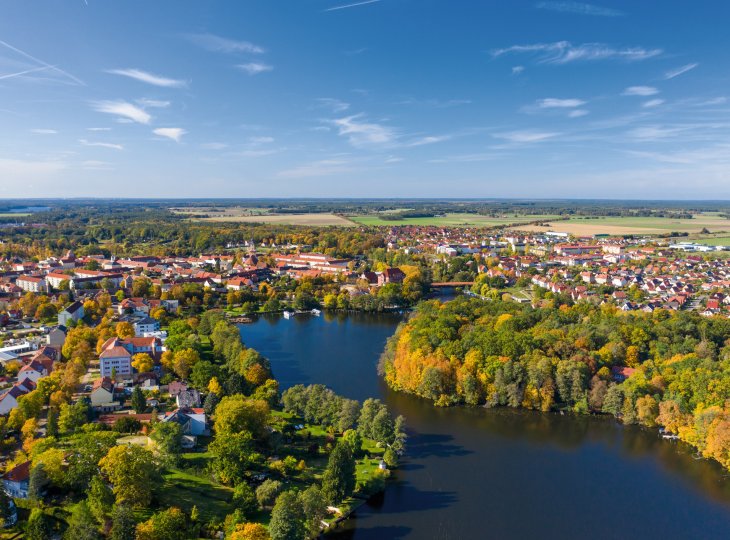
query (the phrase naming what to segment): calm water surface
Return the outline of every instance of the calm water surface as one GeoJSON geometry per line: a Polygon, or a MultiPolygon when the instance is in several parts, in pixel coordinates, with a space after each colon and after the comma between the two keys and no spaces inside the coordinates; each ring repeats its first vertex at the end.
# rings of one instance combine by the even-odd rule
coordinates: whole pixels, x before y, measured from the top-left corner
{"type": "Polygon", "coordinates": [[[384,399],[395,413],[405,415],[409,424],[408,455],[384,495],[368,503],[332,538],[361,540],[390,539],[498,539],[551,538],[634,539],[722,539],[730,538],[730,483],[719,466],[704,460],[694,460],[688,446],[659,440],[654,432],[635,427],[622,427],[610,419],[542,414],[502,409],[494,410],[460,408],[438,409],[420,399],[391,392],[377,376],[375,365],[385,342],[401,319],[396,315],[355,315],[343,316],[298,316],[292,319],[263,318],[241,328],[243,341],[269,358],[283,389],[297,383],[323,383],[344,396],[362,400],[370,396],[384,399]]]}

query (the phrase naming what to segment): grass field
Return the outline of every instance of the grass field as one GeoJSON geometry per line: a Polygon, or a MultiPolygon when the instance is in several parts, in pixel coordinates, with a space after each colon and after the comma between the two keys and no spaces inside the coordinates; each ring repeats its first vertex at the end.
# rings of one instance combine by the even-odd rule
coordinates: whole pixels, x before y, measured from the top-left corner
{"type": "Polygon", "coordinates": [[[531,222],[539,220],[547,220],[554,219],[556,215],[515,215],[509,214],[498,217],[485,216],[476,214],[462,213],[452,213],[441,216],[433,217],[407,218],[396,220],[387,220],[378,215],[349,216],[349,219],[359,224],[369,226],[400,226],[405,225],[428,226],[473,227],[494,227],[510,224],[531,222]]]}
{"type": "Polygon", "coordinates": [[[730,231],[730,220],[714,214],[698,214],[692,219],[679,219],[655,217],[601,217],[597,218],[575,217],[565,221],[550,222],[547,227],[535,226],[516,227],[515,229],[534,232],[544,232],[551,231],[566,232],[577,236],[602,234],[615,235],[643,234],[652,235],[675,232],[699,233],[704,227],[712,232],[730,231]]]}
{"type": "Polygon", "coordinates": [[[17,218],[23,217],[27,217],[33,215],[30,213],[14,213],[10,212],[8,213],[4,213],[0,212],[0,218],[14,218],[19,217],[17,218]]]}
{"type": "Polygon", "coordinates": [[[330,213],[284,214],[271,213],[266,209],[238,207],[217,208],[203,207],[184,208],[170,209],[175,213],[183,215],[190,215],[192,219],[200,221],[246,223],[256,223],[309,226],[330,226],[351,227],[355,225],[346,218],[330,213]],[[194,216],[205,215],[210,216],[202,218],[194,216]]]}
{"type": "Polygon", "coordinates": [[[705,237],[691,238],[687,240],[690,241],[705,245],[716,246],[720,245],[722,246],[726,246],[730,245],[730,236],[719,236],[715,237],[705,237]]]}

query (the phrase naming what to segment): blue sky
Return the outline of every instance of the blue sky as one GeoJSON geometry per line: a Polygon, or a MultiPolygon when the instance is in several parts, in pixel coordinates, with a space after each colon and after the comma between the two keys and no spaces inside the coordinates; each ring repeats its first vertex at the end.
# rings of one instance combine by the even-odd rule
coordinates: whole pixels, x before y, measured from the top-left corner
{"type": "Polygon", "coordinates": [[[524,197],[730,199],[730,4],[724,2],[632,1],[595,4],[565,1],[341,0],[122,1],[82,0],[3,0],[0,22],[0,197],[524,197]]]}

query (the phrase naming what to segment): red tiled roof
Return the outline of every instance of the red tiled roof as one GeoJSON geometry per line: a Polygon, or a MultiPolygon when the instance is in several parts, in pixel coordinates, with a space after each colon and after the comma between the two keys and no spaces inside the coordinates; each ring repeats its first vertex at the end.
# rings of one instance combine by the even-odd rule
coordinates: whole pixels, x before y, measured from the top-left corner
{"type": "Polygon", "coordinates": [[[22,482],[28,480],[30,475],[31,461],[27,461],[18,465],[6,473],[2,478],[5,480],[13,482],[22,482]]]}

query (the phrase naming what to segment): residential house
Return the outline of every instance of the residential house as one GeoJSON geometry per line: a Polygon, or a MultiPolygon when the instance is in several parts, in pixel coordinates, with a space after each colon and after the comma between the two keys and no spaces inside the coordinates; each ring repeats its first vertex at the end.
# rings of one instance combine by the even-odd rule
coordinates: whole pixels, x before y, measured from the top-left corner
{"type": "Polygon", "coordinates": [[[10,497],[24,499],[28,498],[31,461],[26,461],[14,467],[2,476],[2,480],[5,490],[10,497]]]}
{"type": "Polygon", "coordinates": [[[94,381],[90,397],[91,404],[94,409],[101,412],[106,412],[114,410],[119,407],[119,403],[114,400],[114,385],[110,377],[103,377],[94,381]]]}
{"type": "Polygon", "coordinates": [[[205,411],[201,408],[181,408],[171,412],[166,413],[162,419],[163,422],[175,422],[181,425],[183,434],[197,436],[208,434],[207,428],[205,411]]]}
{"type": "Polygon", "coordinates": [[[399,268],[388,268],[378,275],[378,285],[383,285],[389,283],[402,283],[406,276],[399,268]]]}
{"type": "Polygon", "coordinates": [[[71,321],[77,322],[84,317],[84,310],[83,305],[80,301],[75,301],[58,313],[58,325],[68,326],[71,321]]]}
{"type": "Polygon", "coordinates": [[[65,326],[60,325],[51,329],[46,336],[46,341],[49,346],[61,350],[65,342],[67,331],[65,326]]]}
{"type": "Polygon", "coordinates": [[[35,383],[40,379],[48,375],[49,371],[44,365],[37,361],[32,361],[20,368],[18,375],[18,381],[22,382],[28,379],[35,383]]]}
{"type": "Polygon", "coordinates": [[[153,318],[149,317],[145,317],[133,323],[134,330],[137,337],[143,337],[145,333],[149,333],[158,332],[160,329],[160,322],[153,318]]]}
{"type": "Polygon", "coordinates": [[[35,382],[27,378],[22,381],[16,382],[16,384],[4,393],[0,398],[0,415],[6,415],[17,406],[18,402],[17,401],[19,397],[28,393],[36,388],[35,382]]]}

